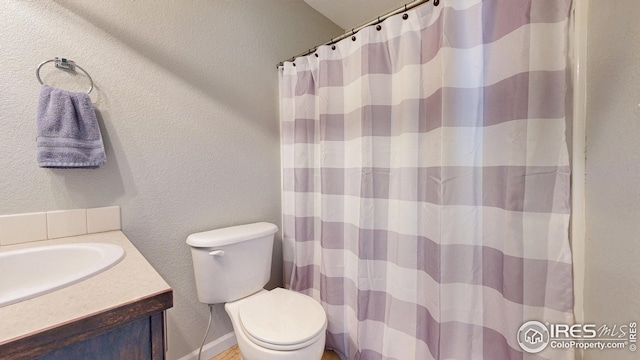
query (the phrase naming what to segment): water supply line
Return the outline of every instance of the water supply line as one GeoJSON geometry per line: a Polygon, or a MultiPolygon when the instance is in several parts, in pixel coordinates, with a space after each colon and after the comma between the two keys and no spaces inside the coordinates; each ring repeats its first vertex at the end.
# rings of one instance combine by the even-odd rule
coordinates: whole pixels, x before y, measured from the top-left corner
{"type": "Polygon", "coordinates": [[[198,354],[198,360],[201,360],[201,356],[202,350],[208,334],[209,333],[212,322],[213,312],[213,304],[209,304],[209,318],[208,325],[203,338],[198,354]]]}

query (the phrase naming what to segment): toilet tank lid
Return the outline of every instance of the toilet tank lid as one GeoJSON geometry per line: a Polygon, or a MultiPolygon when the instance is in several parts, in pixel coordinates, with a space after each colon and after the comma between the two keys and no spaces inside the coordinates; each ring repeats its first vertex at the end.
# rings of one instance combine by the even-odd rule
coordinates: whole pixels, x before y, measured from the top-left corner
{"type": "Polygon", "coordinates": [[[271,223],[263,222],[249,224],[229,227],[219,229],[196,233],[189,235],[186,240],[187,244],[193,247],[214,247],[227,245],[244,241],[274,234],[278,230],[277,226],[271,223]]]}

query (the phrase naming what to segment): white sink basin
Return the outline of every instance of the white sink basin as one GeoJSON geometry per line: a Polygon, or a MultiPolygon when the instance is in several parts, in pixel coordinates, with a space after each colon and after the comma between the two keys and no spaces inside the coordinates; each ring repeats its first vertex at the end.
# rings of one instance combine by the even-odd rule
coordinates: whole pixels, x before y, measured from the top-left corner
{"type": "Polygon", "coordinates": [[[54,245],[28,248],[4,252],[0,252],[0,307],[16,303],[28,299],[74,284],[108,269],[118,263],[125,255],[124,249],[118,245],[99,243],[78,243],[74,244],[54,245]]]}

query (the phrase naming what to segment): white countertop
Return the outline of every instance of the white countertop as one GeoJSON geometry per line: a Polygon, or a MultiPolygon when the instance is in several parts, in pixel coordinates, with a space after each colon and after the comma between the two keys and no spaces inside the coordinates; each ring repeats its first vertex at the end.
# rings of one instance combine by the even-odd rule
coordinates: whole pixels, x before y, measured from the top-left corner
{"type": "MultiPolygon", "coordinates": [[[[32,247],[58,244],[91,242],[117,244],[123,247],[126,253],[125,257],[114,267],[78,283],[34,298],[0,308],[0,345],[20,339],[53,327],[68,323],[158,294],[172,290],[169,286],[120,230],[114,231],[41,241],[15,245],[1,246],[0,252],[32,247]]],[[[0,276],[10,276],[10,274],[0,274],[0,276]]]]}

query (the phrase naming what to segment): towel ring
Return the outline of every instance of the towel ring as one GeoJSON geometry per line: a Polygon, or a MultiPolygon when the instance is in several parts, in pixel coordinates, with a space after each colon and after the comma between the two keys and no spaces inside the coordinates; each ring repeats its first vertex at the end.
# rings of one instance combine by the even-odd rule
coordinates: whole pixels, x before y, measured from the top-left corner
{"type": "Polygon", "coordinates": [[[92,79],[90,75],[81,67],[71,60],[64,58],[60,58],[56,57],[53,59],[45,61],[38,65],[36,70],[36,74],[37,80],[41,83],[39,84],[44,84],[40,77],[39,72],[42,66],[50,62],[54,62],[55,67],[68,70],[75,71],[75,67],[76,68],[80,69],[89,79],[91,83],[90,87],[87,92],[89,94],[93,90],[94,84],[92,79]]]}

